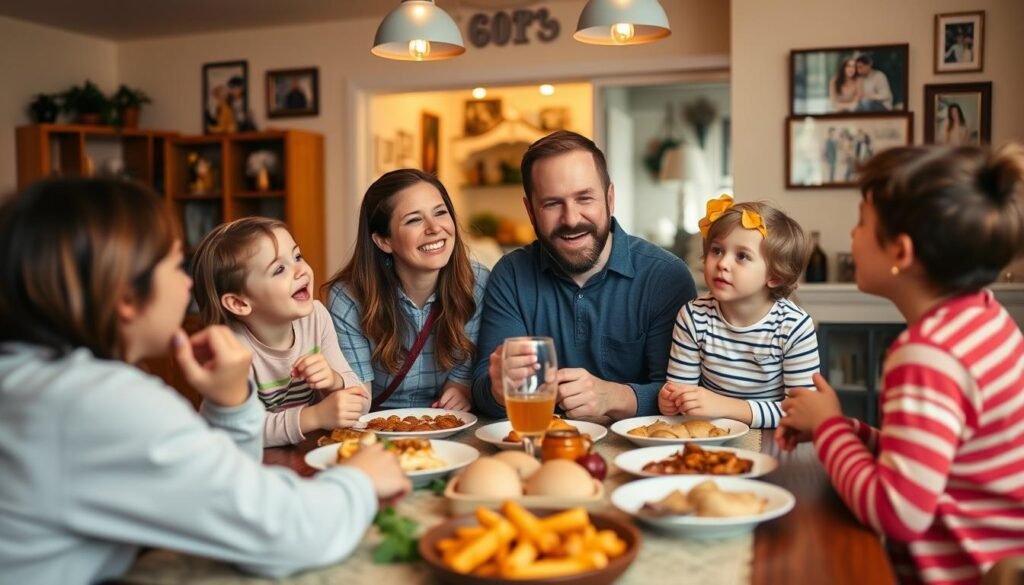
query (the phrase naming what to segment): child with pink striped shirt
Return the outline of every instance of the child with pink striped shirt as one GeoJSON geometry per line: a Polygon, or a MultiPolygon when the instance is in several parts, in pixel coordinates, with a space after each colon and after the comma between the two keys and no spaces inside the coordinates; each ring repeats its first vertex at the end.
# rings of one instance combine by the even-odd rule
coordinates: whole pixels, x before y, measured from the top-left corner
{"type": "Polygon", "coordinates": [[[977,583],[988,568],[1003,557],[1024,554],[1024,336],[1008,313],[985,288],[1024,248],[1024,148],[1010,144],[995,152],[983,147],[907,147],[890,149],[869,160],[860,173],[860,220],[851,233],[858,289],[891,300],[907,320],[907,329],[891,346],[884,365],[880,397],[881,429],[875,429],[859,421],[843,418],[835,393],[819,374],[814,377],[819,393],[797,388],[781,405],[785,413],[776,436],[781,448],[791,451],[799,441],[811,439],[837,491],[859,520],[886,536],[899,577],[904,582],[977,583]]]}

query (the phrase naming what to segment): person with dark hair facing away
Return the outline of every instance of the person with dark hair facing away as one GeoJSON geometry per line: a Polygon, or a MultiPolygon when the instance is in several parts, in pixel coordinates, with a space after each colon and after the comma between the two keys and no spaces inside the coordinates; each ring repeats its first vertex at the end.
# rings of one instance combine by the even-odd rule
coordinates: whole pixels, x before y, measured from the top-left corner
{"type": "Polygon", "coordinates": [[[1003,268],[1024,251],[1024,148],[1010,144],[996,151],[979,147],[903,147],[886,150],[868,161],[858,177],[862,194],[859,220],[851,233],[857,288],[890,300],[906,319],[907,329],[892,343],[884,362],[878,408],[882,416],[880,429],[843,417],[834,389],[819,375],[814,377],[818,392],[794,389],[782,405],[785,415],[775,438],[788,451],[799,441],[811,439],[836,489],[857,518],[885,536],[902,581],[934,583],[978,583],[986,569],[1002,558],[1024,553],[1024,337],[1015,321],[985,287],[995,281],[1003,268]]]}
{"type": "Polygon", "coordinates": [[[472,405],[470,390],[483,294],[488,275],[487,269],[470,259],[447,189],[435,176],[416,169],[399,169],[382,175],[368,189],[361,204],[355,250],[348,264],[323,286],[328,290],[328,305],[342,351],[373,398],[372,409],[391,408],[432,407],[468,411],[472,405]]]}
{"type": "Polygon", "coordinates": [[[79,179],[39,182],[0,203],[0,478],[0,580],[7,584],[83,584],[115,579],[125,573],[142,547],[164,548],[226,561],[261,575],[278,576],[337,562],[356,549],[382,501],[401,496],[411,488],[395,457],[380,446],[362,450],[346,463],[305,480],[287,468],[262,466],[263,407],[247,380],[251,354],[225,326],[213,326],[187,337],[181,327],[190,299],[191,280],[183,268],[183,246],[176,222],[162,197],[133,183],[79,179]],[[172,352],[186,381],[204,398],[199,413],[177,391],[137,367],[142,360],[172,352]]]}
{"type": "MultiPolygon", "coordinates": [[[[683,304],[696,296],[694,281],[684,262],[667,251],[626,233],[613,218],[615,195],[603,154],[591,140],[574,132],[558,131],[532,143],[521,161],[525,205],[538,239],[534,243],[504,256],[494,268],[486,292],[479,347],[481,356],[474,373],[473,394],[476,406],[487,416],[505,417],[502,381],[502,348],[505,338],[520,336],[548,336],[553,338],[559,362],[557,405],[569,418],[589,417],[626,418],[636,415],[657,414],[657,394],[665,379],[674,316],[683,304]]],[[[529,367],[536,355],[515,356],[516,367],[529,367]]]]}

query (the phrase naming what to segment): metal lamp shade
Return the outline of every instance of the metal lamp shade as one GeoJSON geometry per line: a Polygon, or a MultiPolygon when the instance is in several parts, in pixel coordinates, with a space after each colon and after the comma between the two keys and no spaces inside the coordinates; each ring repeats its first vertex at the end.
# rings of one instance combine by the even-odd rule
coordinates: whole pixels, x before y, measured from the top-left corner
{"type": "Polygon", "coordinates": [[[397,60],[418,61],[431,61],[453,58],[464,53],[465,49],[462,36],[457,25],[445,11],[435,5],[434,0],[403,0],[401,5],[387,15],[378,27],[371,52],[380,57],[397,60]],[[429,42],[430,49],[429,54],[418,57],[410,53],[410,42],[420,40],[429,42]]]}
{"type": "Polygon", "coordinates": [[[648,43],[669,36],[671,32],[667,16],[664,10],[657,0],[589,0],[580,15],[574,39],[584,43],[600,45],[630,45],[648,43]],[[615,40],[611,32],[612,26],[617,24],[630,24],[633,28],[634,35],[627,40],[615,40]]]}

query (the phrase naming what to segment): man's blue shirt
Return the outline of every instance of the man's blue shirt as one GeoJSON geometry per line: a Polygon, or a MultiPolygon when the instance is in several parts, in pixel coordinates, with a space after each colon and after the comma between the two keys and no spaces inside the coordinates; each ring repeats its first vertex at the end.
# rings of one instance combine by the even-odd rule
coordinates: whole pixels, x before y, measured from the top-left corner
{"type": "Polygon", "coordinates": [[[628,234],[612,219],[612,249],[606,266],[580,287],[562,271],[539,242],[507,254],[495,266],[486,287],[472,391],[476,409],[490,417],[505,417],[504,408],[492,397],[488,372],[490,353],[509,336],[549,336],[554,339],[559,368],[583,368],[600,379],[629,385],[636,394],[638,416],[658,414],[657,395],[665,380],[675,316],[682,305],[696,297],[695,283],[687,267],[680,259],[651,243],[628,234]]]}

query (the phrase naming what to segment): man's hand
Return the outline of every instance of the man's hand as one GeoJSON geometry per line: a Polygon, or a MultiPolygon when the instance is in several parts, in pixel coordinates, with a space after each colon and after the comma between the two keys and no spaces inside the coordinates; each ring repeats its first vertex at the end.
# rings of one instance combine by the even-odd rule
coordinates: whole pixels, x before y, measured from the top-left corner
{"type": "Polygon", "coordinates": [[[504,348],[504,343],[498,346],[490,355],[488,372],[491,380],[491,394],[500,405],[505,405],[503,376],[508,376],[513,382],[520,381],[532,373],[537,367],[538,361],[537,356],[533,348],[526,343],[516,348],[509,348],[514,350],[506,361],[503,356],[504,348]]]}
{"type": "Polygon", "coordinates": [[[631,388],[625,385],[606,381],[596,377],[583,368],[563,368],[558,370],[558,387],[557,402],[568,418],[607,416],[618,419],[634,415],[636,411],[636,403],[635,396],[631,388]]]}

